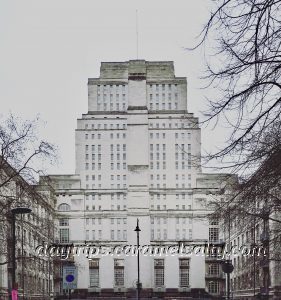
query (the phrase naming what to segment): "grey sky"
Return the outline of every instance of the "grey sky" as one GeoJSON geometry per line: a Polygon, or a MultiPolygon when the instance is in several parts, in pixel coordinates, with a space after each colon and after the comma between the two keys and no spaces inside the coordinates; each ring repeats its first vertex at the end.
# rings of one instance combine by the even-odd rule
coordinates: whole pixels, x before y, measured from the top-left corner
{"type": "MultiPolygon", "coordinates": [[[[38,113],[46,123],[41,133],[48,140],[57,144],[60,150],[61,164],[50,169],[49,173],[74,173],[74,152],[75,148],[74,133],[77,118],[87,111],[87,77],[99,77],[100,61],[124,61],[136,58],[136,9],[138,9],[139,29],[139,58],[149,60],[174,60],[176,76],[186,76],[188,80],[188,108],[198,116],[205,104],[204,96],[208,91],[199,89],[202,84],[198,79],[203,69],[203,50],[195,53],[186,52],[183,48],[195,44],[194,38],[207,18],[209,0],[157,1],[159,0],[125,1],[110,1],[34,0],[16,1],[0,0],[0,66],[0,83],[1,117],[5,117],[9,111],[23,118],[32,118],[38,113]]],[[[222,130],[203,129],[202,149],[213,149],[216,143],[222,140],[222,130]]]]}

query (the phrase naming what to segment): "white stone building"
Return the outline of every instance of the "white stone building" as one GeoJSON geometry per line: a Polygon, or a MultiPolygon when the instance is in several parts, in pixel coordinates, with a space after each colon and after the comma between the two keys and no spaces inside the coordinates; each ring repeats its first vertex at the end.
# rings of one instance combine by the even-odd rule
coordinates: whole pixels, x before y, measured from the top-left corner
{"type": "MultiPolygon", "coordinates": [[[[206,215],[212,210],[206,203],[226,185],[225,175],[203,174],[200,167],[201,145],[201,131],[196,117],[188,111],[186,78],[175,77],[173,61],[150,62],[143,60],[133,60],[126,62],[101,63],[100,78],[90,78],[88,82],[88,113],[78,119],[76,134],[76,166],[75,175],[63,175],[51,176],[56,185],[58,220],[58,238],[61,243],[91,243],[97,245],[136,245],[136,220],[139,219],[141,245],[155,245],[204,244],[210,242],[218,243],[220,238],[219,228],[217,222],[210,222],[206,215]]],[[[201,255],[182,256],[177,254],[165,256],[140,256],[140,281],[142,285],[142,295],[149,297],[156,295],[203,295],[205,292],[219,297],[224,291],[224,277],[219,263],[201,255]]],[[[137,275],[137,256],[99,255],[92,260],[79,256],[74,259],[78,270],[78,293],[92,293],[110,296],[117,294],[135,295],[137,275]]],[[[56,282],[57,293],[62,293],[60,281],[56,282]]]]}
{"type": "Polygon", "coordinates": [[[37,185],[31,185],[19,175],[17,171],[3,159],[0,159],[0,218],[0,300],[10,299],[12,286],[12,272],[13,268],[12,259],[12,247],[13,249],[12,234],[13,223],[12,214],[12,209],[19,207],[29,207],[32,211],[27,214],[15,214],[15,260],[16,264],[15,275],[15,282],[20,299],[32,299],[37,300],[53,298],[53,263],[51,257],[37,257],[36,248],[44,243],[51,244],[54,239],[54,227],[55,199],[53,191],[50,186],[43,182],[37,185]]]}

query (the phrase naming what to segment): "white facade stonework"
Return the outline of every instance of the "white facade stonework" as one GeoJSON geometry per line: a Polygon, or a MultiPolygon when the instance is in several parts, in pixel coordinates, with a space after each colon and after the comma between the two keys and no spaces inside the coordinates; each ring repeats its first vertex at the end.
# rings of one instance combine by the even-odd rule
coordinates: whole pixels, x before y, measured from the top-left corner
{"type": "MultiPolygon", "coordinates": [[[[150,62],[142,60],[134,60],[126,62],[101,63],[100,78],[90,78],[88,82],[88,113],[78,119],[76,134],[76,166],[75,175],[50,176],[56,183],[58,222],[58,236],[60,242],[79,244],[86,243],[98,245],[136,245],[136,220],[139,219],[141,245],[175,245],[192,243],[203,245],[209,242],[219,243],[219,231],[217,223],[211,223],[206,216],[211,210],[207,203],[225,184],[223,174],[203,174],[200,166],[201,148],[201,130],[198,124],[198,118],[188,111],[186,78],[175,77],[173,62],[150,62]]],[[[214,272],[208,273],[212,260],[201,255],[181,256],[177,254],[165,256],[140,256],[140,279],[143,295],[147,296],[159,293],[174,295],[203,295],[205,291],[217,296],[224,292],[224,278],[219,264],[213,268],[214,272]]],[[[100,293],[106,295],[117,293],[135,294],[137,275],[137,256],[99,255],[89,262],[87,258],[81,256],[74,258],[78,269],[78,289],[87,293],[100,293]]],[[[57,292],[61,292],[58,285],[57,292]]]]}

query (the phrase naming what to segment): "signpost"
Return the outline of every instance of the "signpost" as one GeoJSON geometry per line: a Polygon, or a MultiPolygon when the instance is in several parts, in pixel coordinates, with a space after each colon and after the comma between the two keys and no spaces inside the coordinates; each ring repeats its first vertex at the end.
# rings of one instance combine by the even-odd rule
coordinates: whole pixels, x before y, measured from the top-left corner
{"type": "Polygon", "coordinates": [[[64,290],[68,290],[69,298],[70,299],[72,289],[77,289],[77,269],[75,265],[66,265],[64,266],[63,267],[63,288],[64,290]]]}

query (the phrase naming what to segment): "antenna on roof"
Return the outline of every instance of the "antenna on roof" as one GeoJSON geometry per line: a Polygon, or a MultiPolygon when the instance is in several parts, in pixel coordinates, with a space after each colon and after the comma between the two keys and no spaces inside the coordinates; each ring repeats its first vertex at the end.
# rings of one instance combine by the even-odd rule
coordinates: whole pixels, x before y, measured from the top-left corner
{"type": "Polygon", "coordinates": [[[138,37],[139,39],[138,34],[138,10],[136,10],[136,44],[137,58],[138,59],[139,50],[139,46],[138,43],[139,45],[138,37]]]}

